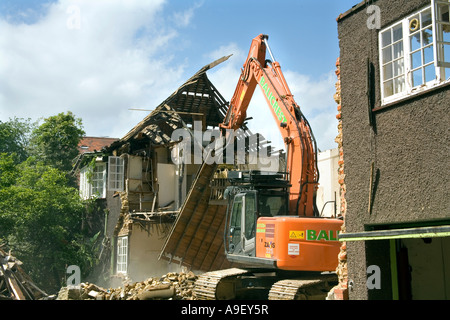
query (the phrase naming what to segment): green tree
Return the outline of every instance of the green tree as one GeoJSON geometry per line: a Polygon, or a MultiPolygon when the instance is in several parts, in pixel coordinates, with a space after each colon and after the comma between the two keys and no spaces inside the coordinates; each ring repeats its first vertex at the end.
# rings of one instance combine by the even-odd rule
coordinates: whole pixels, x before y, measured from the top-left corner
{"type": "Polygon", "coordinates": [[[72,169],[72,161],[79,154],[78,145],[85,133],[83,129],[81,118],[76,118],[72,112],[68,111],[67,113],[60,113],[45,119],[43,123],[32,132],[31,147],[35,156],[46,164],[67,172],[72,169]]]}
{"type": "Polygon", "coordinates": [[[28,146],[31,133],[36,124],[32,123],[30,119],[27,120],[19,118],[15,118],[5,122],[0,121],[0,153],[5,153],[10,154],[14,153],[17,154],[16,161],[19,162],[24,161],[28,156],[28,146]]]}
{"type": "Polygon", "coordinates": [[[63,284],[67,266],[76,265],[80,267],[84,279],[89,274],[96,261],[95,242],[98,235],[97,230],[82,230],[83,220],[96,210],[95,200],[84,201],[80,199],[78,189],[67,173],[72,167],[72,161],[78,154],[78,143],[84,134],[81,119],[76,118],[71,111],[44,119],[43,123],[38,125],[26,120],[15,118],[7,122],[0,122],[0,244],[4,243],[13,251],[15,256],[24,262],[24,268],[38,285],[49,293],[56,293],[63,284]]]}
{"type": "Polygon", "coordinates": [[[79,265],[84,275],[88,274],[95,261],[94,245],[90,240],[91,235],[82,234],[81,225],[82,219],[86,211],[86,203],[81,200],[77,189],[69,186],[66,173],[31,157],[24,162],[14,166],[12,156],[5,156],[0,164],[1,175],[10,178],[4,180],[0,193],[0,235],[17,257],[23,261],[25,269],[36,283],[50,292],[56,292],[63,284],[66,269],[68,265],[79,265]]]}

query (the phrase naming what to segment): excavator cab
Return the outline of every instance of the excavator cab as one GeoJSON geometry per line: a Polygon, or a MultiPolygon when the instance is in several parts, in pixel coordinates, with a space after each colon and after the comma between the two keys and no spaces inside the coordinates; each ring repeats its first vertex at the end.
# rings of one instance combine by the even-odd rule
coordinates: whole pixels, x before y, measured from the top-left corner
{"type": "Polygon", "coordinates": [[[237,194],[234,199],[231,209],[231,216],[229,232],[229,237],[230,241],[229,246],[229,253],[241,254],[248,256],[255,256],[255,246],[256,224],[257,217],[256,202],[256,191],[249,191],[237,194]]]}
{"type": "Polygon", "coordinates": [[[243,172],[237,171],[230,174],[228,178],[231,184],[226,190],[225,197],[228,201],[225,236],[225,248],[227,259],[232,262],[250,267],[260,267],[268,269],[300,270],[309,271],[329,271],[335,269],[335,262],[340,246],[336,238],[343,221],[336,219],[327,219],[319,217],[298,217],[289,213],[289,183],[284,172],[271,173],[256,171],[243,172]]]}
{"type": "Polygon", "coordinates": [[[258,219],[262,217],[270,217],[287,215],[287,209],[289,196],[286,189],[287,185],[287,181],[279,179],[283,176],[279,174],[270,174],[257,171],[251,172],[239,172],[236,178],[230,178],[233,185],[227,188],[226,195],[228,201],[226,237],[228,237],[226,251],[228,256],[237,259],[240,257],[256,257],[256,235],[258,227],[258,219]]]}
{"type": "Polygon", "coordinates": [[[286,192],[274,190],[248,190],[237,193],[232,201],[230,212],[229,239],[228,253],[240,254],[247,256],[255,256],[255,239],[257,228],[257,220],[261,217],[269,217],[287,215],[288,194],[286,192]]]}

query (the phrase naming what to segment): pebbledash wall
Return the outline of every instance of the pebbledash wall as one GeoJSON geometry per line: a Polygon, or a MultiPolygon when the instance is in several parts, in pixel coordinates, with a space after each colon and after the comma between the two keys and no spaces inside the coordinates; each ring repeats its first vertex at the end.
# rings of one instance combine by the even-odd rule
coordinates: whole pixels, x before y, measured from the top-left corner
{"type": "MultiPolygon", "coordinates": [[[[341,164],[346,166],[340,182],[346,197],[342,197],[345,215],[345,233],[353,233],[430,226],[446,226],[450,225],[449,164],[450,85],[444,82],[434,88],[415,94],[409,94],[399,100],[382,104],[381,88],[379,34],[381,30],[431,4],[431,0],[380,0],[362,2],[337,18],[340,52],[338,71],[340,91],[338,108],[342,135],[337,138],[342,145],[341,164]]],[[[407,241],[383,239],[379,240],[345,242],[348,267],[348,280],[346,273],[340,283],[349,284],[348,295],[350,299],[376,299],[419,298],[419,291],[429,290],[413,272],[417,272],[420,264],[413,261],[427,259],[413,256],[427,241],[420,239],[416,246],[407,241]],[[380,268],[379,288],[368,288],[368,268],[371,264],[380,268]],[[410,253],[405,256],[407,269],[400,269],[400,250],[408,248],[410,253]],[[411,288],[419,284],[424,286],[424,290],[411,288]],[[402,290],[410,291],[402,295],[402,290]]],[[[436,269],[422,271],[429,274],[442,268],[445,275],[449,276],[450,259],[443,254],[429,263],[437,264],[436,269]]],[[[443,252],[450,250],[449,237],[432,238],[432,251],[438,252],[438,243],[443,252]]],[[[444,276],[435,283],[444,282],[444,297],[450,297],[450,283],[444,276]]]]}

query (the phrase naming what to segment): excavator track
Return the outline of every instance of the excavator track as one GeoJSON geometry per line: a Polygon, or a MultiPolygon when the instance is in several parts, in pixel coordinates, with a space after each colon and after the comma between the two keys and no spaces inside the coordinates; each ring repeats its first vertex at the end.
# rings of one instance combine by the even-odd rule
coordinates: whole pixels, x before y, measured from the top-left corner
{"type": "Polygon", "coordinates": [[[296,279],[281,279],[276,276],[265,275],[251,270],[235,268],[209,272],[199,276],[195,284],[194,291],[195,298],[199,300],[228,300],[259,297],[257,299],[280,300],[324,300],[330,290],[337,282],[337,276],[334,274],[323,274],[309,275],[296,279]]]}
{"type": "Polygon", "coordinates": [[[337,276],[332,274],[321,275],[304,279],[287,279],[276,282],[271,288],[269,292],[269,300],[325,300],[327,294],[334,285],[337,284],[337,276]]]}
{"type": "Polygon", "coordinates": [[[236,276],[245,274],[249,271],[242,269],[233,268],[229,269],[221,270],[210,272],[205,273],[199,276],[195,283],[194,294],[195,298],[201,300],[229,300],[235,298],[234,289],[234,284],[225,280],[228,278],[235,278],[236,276]]]}

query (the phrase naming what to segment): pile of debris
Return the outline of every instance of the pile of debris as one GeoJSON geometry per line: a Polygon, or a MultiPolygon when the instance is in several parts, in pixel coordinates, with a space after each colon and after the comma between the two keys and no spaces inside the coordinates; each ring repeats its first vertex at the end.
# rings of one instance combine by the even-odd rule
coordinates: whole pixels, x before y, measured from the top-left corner
{"type": "Polygon", "coordinates": [[[11,255],[11,252],[7,253],[0,247],[0,300],[31,300],[46,299],[50,297],[32,282],[29,276],[21,269],[22,262],[11,255]]]}
{"type": "Polygon", "coordinates": [[[58,294],[57,300],[195,300],[193,293],[194,284],[197,278],[192,272],[169,273],[159,278],[153,277],[141,282],[127,283],[121,287],[113,289],[112,288],[106,289],[91,283],[82,283],[78,286],[63,287],[58,294]]]}

